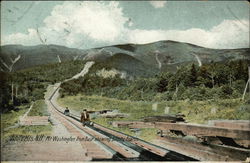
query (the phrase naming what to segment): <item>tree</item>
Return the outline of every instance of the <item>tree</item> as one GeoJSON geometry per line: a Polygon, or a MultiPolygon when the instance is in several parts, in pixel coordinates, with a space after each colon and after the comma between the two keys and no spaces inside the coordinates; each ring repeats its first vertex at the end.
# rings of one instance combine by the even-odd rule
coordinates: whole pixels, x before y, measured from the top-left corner
{"type": "Polygon", "coordinates": [[[190,76],[191,86],[195,86],[195,84],[197,80],[197,71],[195,65],[196,64],[192,64],[190,71],[190,76]]]}
{"type": "Polygon", "coordinates": [[[213,89],[215,85],[215,79],[217,74],[216,70],[216,66],[217,65],[213,64],[210,66],[209,67],[208,77],[211,79],[212,87],[213,89]]]}
{"type": "Polygon", "coordinates": [[[211,89],[212,85],[211,81],[209,77],[208,70],[207,66],[203,65],[198,69],[200,70],[196,73],[198,74],[197,77],[197,85],[203,85],[207,87],[210,87],[211,89]]]}
{"type": "Polygon", "coordinates": [[[9,78],[10,77],[7,73],[3,72],[0,72],[0,104],[1,112],[4,112],[9,110],[13,108],[13,107],[10,102],[11,100],[11,91],[9,83],[8,84],[9,78]]]}
{"type": "Polygon", "coordinates": [[[163,92],[167,91],[167,89],[169,82],[170,79],[173,75],[171,73],[167,72],[168,73],[162,73],[159,78],[158,80],[160,81],[156,83],[157,89],[157,91],[162,93],[163,92]]]}
{"type": "Polygon", "coordinates": [[[228,85],[223,85],[221,89],[222,89],[222,92],[226,95],[232,95],[233,91],[233,89],[228,85]]]}

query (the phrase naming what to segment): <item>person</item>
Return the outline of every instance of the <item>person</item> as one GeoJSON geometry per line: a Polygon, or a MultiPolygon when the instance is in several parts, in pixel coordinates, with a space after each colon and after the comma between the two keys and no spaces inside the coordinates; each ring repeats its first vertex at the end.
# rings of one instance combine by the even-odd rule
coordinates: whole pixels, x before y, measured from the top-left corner
{"type": "Polygon", "coordinates": [[[85,108],[81,114],[81,121],[83,125],[84,127],[85,125],[90,123],[90,119],[88,111],[87,111],[85,108]]]}
{"type": "Polygon", "coordinates": [[[64,111],[64,115],[69,115],[70,113],[68,107],[66,107],[66,109],[64,111]]]}

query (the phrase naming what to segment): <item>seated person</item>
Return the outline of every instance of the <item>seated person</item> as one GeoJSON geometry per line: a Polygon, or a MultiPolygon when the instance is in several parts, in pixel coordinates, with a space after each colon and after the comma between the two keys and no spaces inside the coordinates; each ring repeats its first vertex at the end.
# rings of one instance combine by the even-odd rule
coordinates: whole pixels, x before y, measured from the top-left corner
{"type": "Polygon", "coordinates": [[[85,127],[86,124],[90,124],[90,117],[88,112],[85,108],[81,114],[81,121],[85,127]]]}
{"type": "Polygon", "coordinates": [[[66,109],[64,111],[64,115],[70,115],[70,112],[67,106],[66,109]]]}

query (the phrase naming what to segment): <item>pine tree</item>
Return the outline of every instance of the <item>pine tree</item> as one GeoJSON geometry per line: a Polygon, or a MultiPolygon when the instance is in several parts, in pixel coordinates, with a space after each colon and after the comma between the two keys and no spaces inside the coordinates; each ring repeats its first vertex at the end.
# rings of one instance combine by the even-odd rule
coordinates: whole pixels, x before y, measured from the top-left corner
{"type": "Polygon", "coordinates": [[[194,64],[192,64],[190,71],[190,76],[191,86],[195,86],[196,85],[197,77],[197,72],[196,68],[194,64]]]}

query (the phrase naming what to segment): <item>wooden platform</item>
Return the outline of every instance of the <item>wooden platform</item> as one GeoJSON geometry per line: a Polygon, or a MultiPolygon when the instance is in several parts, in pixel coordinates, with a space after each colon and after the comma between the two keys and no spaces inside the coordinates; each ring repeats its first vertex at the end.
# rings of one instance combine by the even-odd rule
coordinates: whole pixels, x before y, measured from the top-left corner
{"type": "Polygon", "coordinates": [[[20,125],[48,125],[49,123],[49,117],[47,116],[26,116],[25,118],[20,120],[20,125]]]}
{"type": "Polygon", "coordinates": [[[210,120],[208,123],[209,125],[214,126],[228,128],[235,129],[246,130],[250,130],[250,121],[248,120],[210,120]]]}
{"type": "Polygon", "coordinates": [[[241,160],[242,161],[246,160],[247,157],[250,157],[250,150],[248,149],[243,149],[221,145],[209,144],[204,144],[193,141],[187,140],[181,139],[183,138],[166,137],[162,137],[158,136],[156,141],[154,142],[161,146],[173,151],[177,151],[185,155],[196,159],[202,161],[237,161],[241,160]]]}
{"type": "Polygon", "coordinates": [[[159,129],[158,136],[154,142],[161,146],[165,148],[202,161],[243,161],[250,157],[250,126],[249,128],[250,121],[220,121],[211,121],[206,125],[193,124],[187,123],[178,123],[156,122],[127,121],[112,122],[114,127],[144,128],[154,128],[159,129]]]}
{"type": "Polygon", "coordinates": [[[250,140],[250,129],[239,129],[226,127],[206,125],[193,124],[185,123],[175,123],[155,122],[150,122],[130,121],[131,122],[125,121],[121,121],[117,122],[113,122],[112,125],[115,127],[124,127],[126,126],[130,128],[156,128],[160,130],[171,130],[180,131],[184,133],[186,135],[205,136],[216,136],[232,138],[243,139],[250,140]]]}

